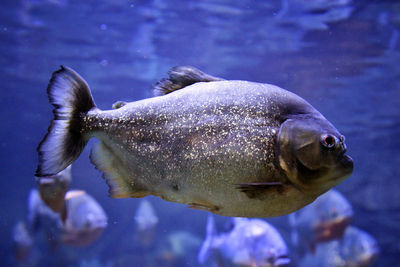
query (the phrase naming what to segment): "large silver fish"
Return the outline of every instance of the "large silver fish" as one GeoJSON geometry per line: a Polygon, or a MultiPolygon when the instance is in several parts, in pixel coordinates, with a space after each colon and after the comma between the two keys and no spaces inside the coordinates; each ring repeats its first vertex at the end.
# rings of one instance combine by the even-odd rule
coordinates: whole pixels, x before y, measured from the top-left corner
{"type": "Polygon", "coordinates": [[[225,80],[208,75],[192,67],[176,67],[170,70],[168,79],[161,80],[156,86],[159,96],[130,103],[119,102],[113,110],[102,111],[96,107],[87,83],[74,70],[62,66],[60,70],[54,72],[47,90],[50,102],[54,107],[54,118],[47,134],[38,147],[39,161],[36,176],[51,176],[66,168],[78,157],[90,138],[95,137],[101,140],[91,151],[91,160],[103,174],[110,187],[110,195],[116,198],[155,195],[167,200],[187,204],[193,208],[203,209],[226,216],[264,217],[288,214],[310,203],[318,196],[337,184],[350,175],[353,169],[353,160],[345,155],[346,149],[344,138],[333,125],[308,103],[298,96],[276,86],[254,82],[225,80]]]}

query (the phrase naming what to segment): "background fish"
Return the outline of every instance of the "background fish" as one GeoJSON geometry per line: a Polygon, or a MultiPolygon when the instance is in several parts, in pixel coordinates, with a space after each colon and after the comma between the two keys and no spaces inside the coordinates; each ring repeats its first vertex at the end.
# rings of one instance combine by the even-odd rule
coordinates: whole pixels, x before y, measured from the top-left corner
{"type": "Polygon", "coordinates": [[[303,259],[299,265],[301,267],[369,267],[373,266],[379,254],[379,248],[375,239],[368,233],[353,226],[351,226],[346,229],[344,236],[340,240],[336,240],[322,244],[316,248],[315,254],[309,254],[303,259]]]}
{"type": "Polygon", "coordinates": [[[139,206],[135,214],[134,219],[136,223],[137,228],[140,230],[145,230],[150,228],[154,228],[155,226],[158,222],[158,218],[153,207],[149,201],[144,199],[140,201],[139,206]]]}
{"type": "Polygon", "coordinates": [[[100,237],[107,225],[107,216],[105,212],[98,202],[83,190],[69,190],[65,196],[67,212],[67,217],[63,227],[63,232],[61,239],[63,243],[76,246],[86,246],[92,243],[100,237]]]}
{"type": "Polygon", "coordinates": [[[168,234],[159,247],[157,251],[157,259],[160,266],[196,266],[196,258],[192,255],[196,255],[199,250],[203,240],[199,237],[187,231],[179,230],[178,231],[174,231],[168,234]]]}
{"type": "Polygon", "coordinates": [[[30,252],[32,248],[33,244],[33,240],[31,235],[26,225],[23,221],[19,221],[14,227],[12,234],[13,248],[14,248],[15,258],[18,262],[25,260],[30,252]]]}
{"type": "Polygon", "coordinates": [[[52,248],[56,247],[59,242],[62,227],[62,223],[60,215],[52,210],[45,204],[41,198],[39,193],[37,189],[32,189],[29,194],[28,199],[28,209],[27,222],[28,228],[31,233],[36,235],[40,232],[41,234],[45,235],[52,248]]]}
{"type": "Polygon", "coordinates": [[[151,204],[148,200],[143,199],[140,203],[138,208],[135,214],[134,219],[136,223],[136,228],[137,238],[142,245],[146,247],[152,244],[155,238],[156,232],[156,226],[158,223],[158,218],[156,214],[154,209],[151,204]]]}
{"type": "MultiPolygon", "coordinates": [[[[350,223],[354,213],[351,205],[345,197],[339,192],[336,190],[332,189],[319,197],[311,204],[290,215],[291,224],[293,228],[293,234],[292,238],[296,246],[297,250],[301,250],[307,247],[313,252],[319,243],[341,238],[346,228],[350,223]]],[[[304,254],[303,250],[300,254],[304,254]]]]}
{"type": "Polygon", "coordinates": [[[43,202],[37,190],[31,190],[28,200],[28,223],[30,232],[36,235],[42,233],[46,235],[52,249],[56,248],[61,243],[81,247],[86,246],[97,240],[107,226],[107,217],[101,206],[90,196],[85,191],[79,190],[72,190],[68,191],[65,197],[65,202],[67,213],[67,217],[63,223],[60,214],[53,211],[43,202]]]}
{"type": "Polygon", "coordinates": [[[39,163],[36,175],[40,177],[57,173],[73,162],[79,155],[92,136],[101,140],[91,151],[91,161],[103,172],[109,186],[111,197],[141,197],[151,194],[167,200],[187,204],[193,208],[203,209],[219,214],[229,216],[262,217],[283,215],[296,210],[310,203],[318,196],[350,175],[353,169],[353,160],[347,156],[344,138],[324,117],[302,98],[276,86],[245,81],[226,81],[211,76],[191,67],[176,67],[169,72],[169,79],[165,79],[156,85],[165,95],[125,104],[117,109],[102,111],[96,107],[87,84],[77,73],[65,66],[53,74],[48,89],[49,100],[55,106],[54,117],[48,133],[38,147],[39,163]]]}
{"type": "Polygon", "coordinates": [[[64,198],[67,191],[68,190],[72,180],[71,173],[71,165],[66,168],[60,172],[55,175],[47,177],[37,177],[38,190],[41,198],[46,205],[54,211],[60,213],[64,220],[66,216],[64,198]]]}
{"type": "Polygon", "coordinates": [[[227,233],[217,234],[213,217],[209,214],[207,222],[207,235],[199,252],[198,259],[200,263],[205,263],[210,256],[213,250],[218,252],[232,264],[243,266],[262,266],[266,267],[279,266],[287,266],[290,262],[287,247],[285,242],[277,230],[273,226],[262,220],[258,219],[238,218],[234,218],[233,229],[227,233]]]}

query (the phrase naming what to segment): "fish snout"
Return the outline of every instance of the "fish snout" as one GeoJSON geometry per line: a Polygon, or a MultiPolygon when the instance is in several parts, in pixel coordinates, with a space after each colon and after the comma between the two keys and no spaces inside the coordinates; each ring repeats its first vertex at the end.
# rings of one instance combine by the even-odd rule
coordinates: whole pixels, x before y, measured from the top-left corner
{"type": "Polygon", "coordinates": [[[345,137],[342,135],[340,135],[339,140],[337,143],[337,150],[338,152],[337,157],[337,161],[339,162],[348,169],[352,169],[353,167],[353,161],[351,157],[347,155],[346,156],[347,148],[347,147],[345,143],[345,137]]]}
{"type": "Polygon", "coordinates": [[[341,148],[341,149],[343,152],[343,154],[347,152],[347,147],[345,143],[345,138],[342,134],[339,138],[339,144],[341,148]]]}

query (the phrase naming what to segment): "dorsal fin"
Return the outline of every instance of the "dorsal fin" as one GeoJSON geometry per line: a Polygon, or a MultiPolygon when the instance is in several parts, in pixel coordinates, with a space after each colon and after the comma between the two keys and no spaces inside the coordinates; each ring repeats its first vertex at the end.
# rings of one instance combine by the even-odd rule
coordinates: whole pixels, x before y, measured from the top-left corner
{"type": "Polygon", "coordinates": [[[212,76],[205,73],[191,66],[178,66],[171,68],[168,72],[169,78],[165,78],[156,83],[153,90],[153,94],[156,96],[166,95],[167,94],[198,82],[222,81],[224,79],[212,76]]]}

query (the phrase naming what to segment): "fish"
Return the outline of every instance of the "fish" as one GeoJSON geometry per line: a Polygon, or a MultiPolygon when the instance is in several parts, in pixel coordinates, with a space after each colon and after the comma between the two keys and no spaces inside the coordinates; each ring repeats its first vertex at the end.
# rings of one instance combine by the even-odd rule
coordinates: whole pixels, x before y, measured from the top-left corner
{"type": "Polygon", "coordinates": [[[314,252],[317,245],[321,243],[341,238],[352,220],[354,213],[352,206],[346,198],[337,190],[332,189],[319,197],[311,204],[289,215],[294,237],[293,237],[295,245],[299,248],[304,248],[305,243],[312,253],[314,252]]]}
{"type": "Polygon", "coordinates": [[[14,254],[16,261],[19,262],[23,261],[27,258],[31,251],[33,246],[33,239],[31,235],[25,222],[21,221],[17,222],[13,229],[12,233],[12,237],[14,254]]]}
{"type": "Polygon", "coordinates": [[[137,227],[140,231],[143,230],[150,229],[154,228],[157,224],[159,220],[152,205],[151,204],[148,200],[143,199],[139,204],[139,206],[135,214],[134,219],[136,223],[137,227]]]}
{"type": "Polygon", "coordinates": [[[233,217],[269,217],[285,215],[295,211],[314,201],[317,197],[342,181],[353,172],[353,160],[346,153],[345,138],[325,117],[307,102],[297,95],[273,85],[239,80],[226,80],[206,74],[191,66],[174,67],[169,72],[169,78],[161,79],[154,87],[155,97],[127,103],[120,101],[112,110],[101,110],[96,106],[88,85],[80,75],[70,68],[63,66],[51,76],[47,91],[50,103],[54,106],[54,116],[47,133],[37,148],[39,161],[36,176],[40,177],[54,175],[73,163],[93,136],[101,141],[91,148],[90,160],[102,173],[109,187],[109,195],[114,198],[139,198],[149,195],[157,196],[165,200],[185,204],[191,208],[205,210],[216,214],[233,217]]]}
{"type": "Polygon", "coordinates": [[[71,246],[82,247],[87,246],[95,241],[100,237],[107,225],[107,216],[100,204],[92,197],[82,190],[68,190],[65,196],[65,202],[67,218],[63,221],[60,214],[52,210],[43,202],[37,189],[31,189],[28,199],[28,228],[32,234],[36,234],[43,231],[52,249],[56,249],[61,244],[66,244],[71,246]]]}
{"type": "Polygon", "coordinates": [[[50,250],[53,251],[58,247],[60,243],[60,239],[62,232],[63,225],[60,214],[54,211],[46,205],[40,196],[38,189],[31,189],[28,196],[27,211],[27,226],[29,233],[37,239],[38,237],[47,241],[43,244],[48,244],[50,250]]]}
{"type": "Polygon", "coordinates": [[[108,224],[108,218],[104,210],[97,201],[83,190],[71,190],[66,193],[65,199],[67,212],[67,217],[63,226],[63,233],[61,237],[61,241],[66,244],[79,247],[89,246],[101,236],[108,224]]]}
{"type": "Polygon", "coordinates": [[[196,255],[202,243],[202,239],[198,236],[190,232],[183,230],[171,231],[161,242],[156,254],[159,266],[197,266],[196,255]]]}
{"type": "Polygon", "coordinates": [[[209,215],[207,219],[206,237],[198,254],[198,260],[200,264],[204,264],[210,257],[211,251],[218,251],[224,258],[229,260],[233,264],[243,266],[249,266],[253,267],[258,266],[268,267],[283,266],[287,266],[290,262],[287,246],[280,234],[272,225],[263,220],[259,219],[239,218],[237,217],[232,219],[232,223],[233,227],[231,231],[227,233],[217,234],[213,216],[209,215]]]}
{"type": "Polygon", "coordinates": [[[340,242],[341,248],[341,254],[348,266],[355,266],[364,267],[373,266],[377,260],[380,253],[380,249],[377,241],[372,235],[365,231],[355,226],[351,226],[346,229],[344,236],[340,242]]]}
{"type": "Polygon", "coordinates": [[[139,204],[139,206],[135,214],[134,219],[136,223],[136,229],[137,237],[142,246],[148,247],[154,242],[156,234],[156,227],[159,220],[157,216],[153,207],[149,201],[143,198],[139,204]]]}
{"type": "Polygon", "coordinates": [[[64,202],[65,195],[70,185],[72,180],[71,173],[71,165],[66,168],[53,176],[43,177],[37,177],[37,181],[39,193],[41,198],[46,205],[55,212],[62,214],[62,218],[64,221],[66,217],[65,200],[64,202]]]}
{"type": "Polygon", "coordinates": [[[380,252],[378,244],[374,237],[368,233],[354,226],[349,226],[346,230],[342,238],[338,240],[334,240],[323,244],[317,248],[315,254],[307,254],[298,266],[302,267],[373,267],[377,260],[380,252]]]}

